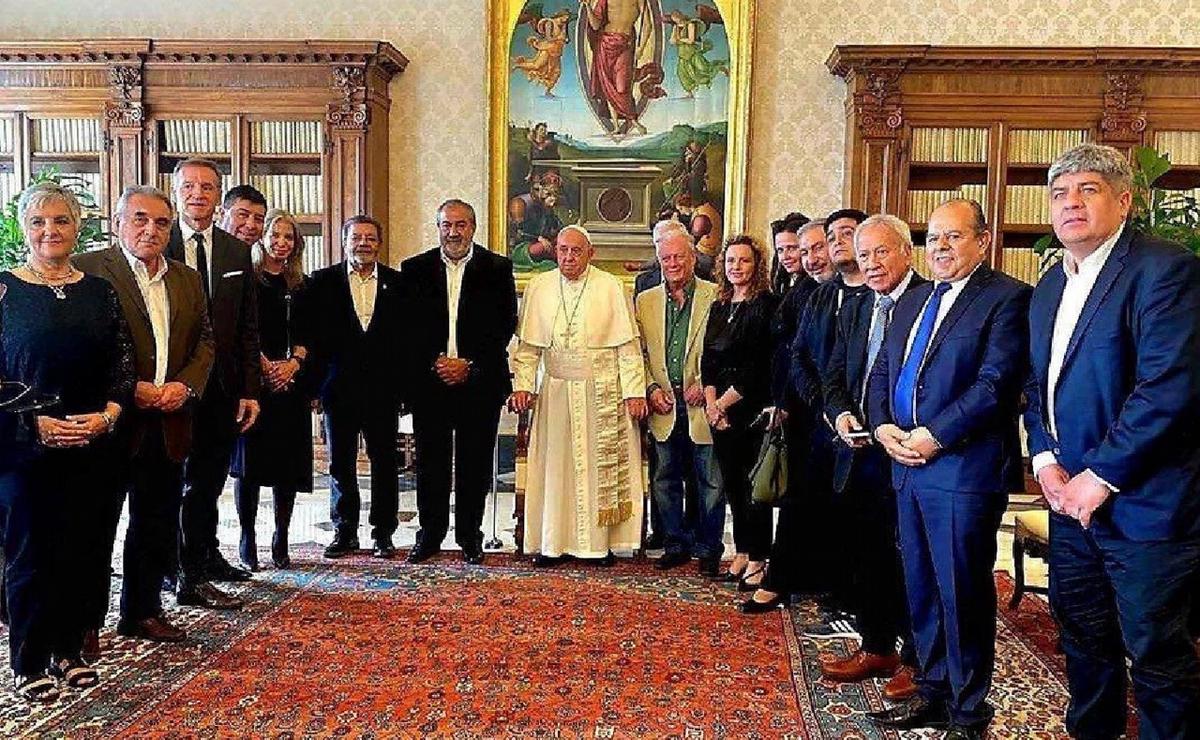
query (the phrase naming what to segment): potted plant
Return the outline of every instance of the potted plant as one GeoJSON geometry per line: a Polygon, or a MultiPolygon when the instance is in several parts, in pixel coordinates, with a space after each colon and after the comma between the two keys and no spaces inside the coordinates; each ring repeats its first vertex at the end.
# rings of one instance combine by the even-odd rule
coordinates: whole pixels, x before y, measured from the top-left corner
{"type": "MultiPolygon", "coordinates": [[[[1129,221],[1130,225],[1140,232],[1178,243],[1200,257],[1200,205],[1195,197],[1172,190],[1155,187],[1155,183],[1172,168],[1169,154],[1160,153],[1152,147],[1138,146],[1133,151],[1134,178],[1133,185],[1133,205],[1129,221]]],[[[1041,255],[1041,268],[1043,273],[1061,256],[1062,246],[1051,233],[1043,237],[1034,244],[1034,251],[1041,255]]]]}
{"type": "MultiPolygon", "coordinates": [[[[90,190],[90,185],[85,179],[76,175],[62,173],[55,168],[46,168],[35,173],[29,184],[50,181],[58,183],[75,194],[82,208],[82,216],[76,251],[83,251],[91,247],[108,243],[111,234],[105,229],[105,219],[101,214],[95,196],[90,190]]],[[[18,194],[0,209],[0,269],[10,269],[23,263],[25,259],[26,247],[17,212],[18,194]]]]}

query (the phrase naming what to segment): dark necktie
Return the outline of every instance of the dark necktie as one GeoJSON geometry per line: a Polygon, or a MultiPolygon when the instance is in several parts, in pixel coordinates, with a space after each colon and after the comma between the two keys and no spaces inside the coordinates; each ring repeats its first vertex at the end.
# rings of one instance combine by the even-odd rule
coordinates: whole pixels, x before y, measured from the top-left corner
{"type": "Polygon", "coordinates": [[[897,422],[901,427],[910,428],[916,427],[915,408],[916,382],[931,340],[942,297],[951,289],[949,283],[940,282],[935,287],[929,300],[924,309],[910,350],[898,377],[893,399],[893,403],[897,422]]]}
{"type": "Polygon", "coordinates": [[[876,303],[870,332],[868,337],[867,360],[862,386],[862,395],[864,400],[867,392],[869,378],[882,345],[885,333],[890,316],[890,311],[894,304],[894,300],[889,295],[881,295],[876,303]]]}
{"type": "Polygon", "coordinates": [[[193,236],[196,246],[196,267],[200,275],[203,289],[207,300],[211,301],[211,296],[208,263],[206,254],[204,234],[200,232],[196,232],[193,236]]]}

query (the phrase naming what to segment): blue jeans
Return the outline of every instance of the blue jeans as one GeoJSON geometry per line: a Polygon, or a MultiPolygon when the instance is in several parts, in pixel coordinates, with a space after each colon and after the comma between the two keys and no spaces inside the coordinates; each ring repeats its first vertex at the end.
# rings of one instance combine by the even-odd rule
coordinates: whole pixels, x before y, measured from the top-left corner
{"type": "Polygon", "coordinates": [[[694,443],[690,437],[686,404],[681,393],[677,391],[675,401],[675,424],[667,441],[654,443],[658,459],[653,482],[653,493],[662,518],[665,551],[669,553],[688,552],[698,558],[719,557],[723,552],[723,534],[726,507],[712,445],[694,443]],[[696,481],[698,489],[695,497],[700,509],[695,518],[695,531],[688,531],[683,520],[684,481],[690,477],[696,481]],[[694,476],[689,476],[686,466],[691,466],[694,476]]]}

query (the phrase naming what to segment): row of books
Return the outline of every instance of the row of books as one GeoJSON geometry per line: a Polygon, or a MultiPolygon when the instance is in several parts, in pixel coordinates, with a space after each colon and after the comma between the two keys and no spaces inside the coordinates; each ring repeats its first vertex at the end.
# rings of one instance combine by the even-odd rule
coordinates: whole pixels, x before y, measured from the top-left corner
{"type": "Polygon", "coordinates": [[[295,214],[314,214],[323,212],[322,179],[320,175],[250,175],[250,184],[262,192],[271,208],[281,208],[295,214]]]}
{"type": "Polygon", "coordinates": [[[0,209],[4,208],[11,201],[22,191],[16,173],[0,173],[0,209]]]}
{"type": "Polygon", "coordinates": [[[1065,151],[1076,145],[1088,140],[1088,130],[1031,129],[1027,130],[1012,130],[1009,136],[1008,163],[1029,164],[1049,164],[1065,151]]]}
{"type": "Polygon", "coordinates": [[[35,152],[58,153],[98,153],[103,149],[103,140],[100,121],[96,119],[84,118],[54,118],[50,119],[34,119],[33,146],[35,152]]]}
{"type": "Polygon", "coordinates": [[[166,153],[198,153],[227,154],[231,151],[230,136],[230,122],[221,120],[171,119],[161,121],[161,127],[163,148],[166,153]]]}
{"type": "Polygon", "coordinates": [[[251,153],[274,154],[320,154],[322,145],[321,138],[321,124],[317,121],[252,121],[251,126],[251,153]]]}
{"type": "Polygon", "coordinates": [[[0,118],[0,156],[11,155],[15,152],[15,129],[14,120],[10,118],[0,118]]]}
{"type": "Polygon", "coordinates": [[[933,210],[946,201],[954,199],[971,199],[986,207],[986,184],[964,184],[958,188],[945,190],[909,190],[908,195],[908,221],[915,223],[922,223],[926,222],[933,210]]]}
{"type": "Polygon", "coordinates": [[[303,235],[304,247],[302,262],[303,268],[306,274],[311,274],[316,270],[328,266],[328,261],[324,253],[323,246],[322,236],[318,234],[316,235],[303,235]]]}
{"type": "Polygon", "coordinates": [[[912,129],[912,140],[911,161],[918,162],[977,163],[986,163],[988,158],[988,146],[989,130],[981,128],[922,128],[912,129]]]}
{"type": "Polygon", "coordinates": [[[1051,219],[1048,189],[1041,185],[1008,185],[1005,190],[1005,198],[1004,221],[1008,224],[1049,224],[1051,219]]]}
{"type": "Polygon", "coordinates": [[[1177,165],[1200,165],[1200,131],[1158,131],[1155,136],[1155,148],[1159,151],[1170,155],[1170,161],[1177,165]]]}
{"type": "MultiPolygon", "coordinates": [[[[1036,284],[1043,274],[1041,267],[1041,256],[1028,247],[1019,248],[1004,248],[1001,271],[1015,278],[1032,285],[1036,284]]],[[[926,261],[926,250],[924,246],[919,244],[914,246],[912,263],[914,271],[928,279],[931,277],[926,261]]]]}
{"type": "Polygon", "coordinates": [[[1164,200],[1169,202],[1171,198],[1180,197],[1189,197],[1200,203],[1200,187],[1196,188],[1188,189],[1166,190],[1162,191],[1164,200]]]}

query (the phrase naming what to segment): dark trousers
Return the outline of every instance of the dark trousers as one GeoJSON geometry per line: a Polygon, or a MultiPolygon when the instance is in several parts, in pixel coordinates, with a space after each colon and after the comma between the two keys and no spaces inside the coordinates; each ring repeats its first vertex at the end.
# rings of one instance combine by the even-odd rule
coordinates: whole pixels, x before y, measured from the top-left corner
{"type": "MultiPolygon", "coordinates": [[[[242,561],[248,563],[257,563],[256,546],[256,520],[260,497],[260,485],[246,482],[243,478],[235,481],[234,498],[241,531],[240,546],[242,561]]],[[[272,542],[273,552],[286,552],[290,523],[297,493],[295,487],[273,486],[272,490],[275,533],[272,542]]]]}
{"type": "Polygon", "coordinates": [[[4,596],[8,612],[10,659],[15,674],[24,676],[42,673],[49,667],[51,657],[77,657],[80,652],[86,614],[76,604],[90,574],[80,564],[85,553],[81,547],[83,533],[97,525],[94,515],[95,502],[89,500],[91,478],[101,467],[93,450],[47,450],[40,456],[0,475],[0,509],[4,522],[5,587],[4,596]]]}
{"type": "Polygon", "coordinates": [[[371,495],[369,522],[373,528],[372,537],[378,539],[391,537],[398,525],[398,455],[397,451],[398,411],[394,405],[382,402],[378,408],[360,408],[350,404],[325,405],[324,421],[330,453],[331,492],[330,515],[337,533],[344,537],[357,537],[361,504],[357,473],[358,436],[364,435],[370,467],[371,495]]]}
{"type": "Polygon", "coordinates": [[[417,500],[420,525],[417,543],[426,548],[439,548],[448,530],[450,492],[453,477],[455,505],[455,542],[465,550],[477,550],[482,547],[483,535],[481,530],[486,499],[492,485],[493,463],[500,410],[499,404],[468,398],[448,400],[443,404],[417,405],[412,409],[416,448],[417,500]]]}
{"type": "Polygon", "coordinates": [[[237,436],[236,414],[238,401],[224,396],[213,381],[195,411],[193,444],[184,468],[184,490],[180,518],[180,540],[179,561],[181,574],[188,581],[194,582],[206,580],[205,572],[210,560],[217,551],[218,502],[229,473],[231,459],[237,436]]]}
{"type": "Polygon", "coordinates": [[[661,517],[665,552],[669,554],[687,553],[699,558],[719,558],[723,552],[723,536],[725,517],[725,502],[722,492],[720,475],[711,444],[697,444],[691,439],[687,407],[678,391],[675,403],[676,418],[670,435],[665,442],[652,441],[650,448],[656,451],[657,464],[652,475],[652,500],[657,502],[661,517]],[[685,511],[685,484],[688,480],[695,494],[696,504],[689,502],[687,508],[696,522],[690,526],[685,511]]]}
{"type": "Polygon", "coordinates": [[[733,520],[733,534],[736,552],[748,554],[750,561],[765,561],[770,554],[771,546],[772,507],[755,504],[751,498],[749,475],[756,461],[762,439],[762,433],[742,426],[736,426],[723,431],[713,431],[714,450],[720,471],[723,491],[731,509],[733,520]]]}
{"type": "Polygon", "coordinates": [[[844,492],[849,531],[854,533],[853,544],[848,550],[853,581],[853,610],[857,618],[858,630],[862,637],[862,649],[869,653],[887,655],[895,652],[897,638],[903,635],[906,647],[912,645],[899,549],[897,545],[896,498],[891,488],[853,472],[844,492]]]}
{"type": "Polygon", "coordinates": [[[908,602],[919,667],[920,692],[927,700],[944,702],[954,723],[969,726],[984,726],[991,720],[993,710],[986,700],[991,684],[995,655],[996,598],[993,571],[996,555],[996,538],[1007,499],[1002,493],[982,494],[929,489],[917,490],[907,485],[897,492],[900,543],[908,602]]]}
{"type": "Polygon", "coordinates": [[[166,453],[161,428],[158,424],[150,424],[147,429],[140,448],[131,461],[128,487],[129,501],[129,522],[124,544],[123,559],[124,578],[121,599],[121,618],[128,620],[140,620],[160,615],[162,611],[160,595],[163,580],[178,549],[180,510],[183,487],[183,465],[170,459],[166,453]]]}
{"type": "Polygon", "coordinates": [[[127,448],[114,446],[102,456],[106,464],[96,472],[95,482],[90,487],[93,492],[92,513],[94,524],[80,529],[80,547],[83,554],[79,566],[89,572],[82,587],[79,608],[83,616],[85,630],[100,630],[103,626],[109,609],[113,574],[112,561],[116,535],[129,481],[129,465],[127,448]]]}
{"type": "Polygon", "coordinates": [[[839,555],[844,540],[835,516],[832,486],[833,451],[823,430],[815,428],[812,417],[805,419],[798,411],[788,416],[785,428],[789,469],[788,492],[780,507],[768,570],[762,585],[764,589],[777,593],[824,592],[840,584],[846,576],[843,560],[839,555]]]}
{"type": "Polygon", "coordinates": [[[1131,658],[1130,673],[1139,714],[1139,736],[1144,740],[1158,740],[1200,737],[1200,661],[1187,629],[1195,575],[1200,558],[1200,537],[1179,541],[1141,542],[1128,541],[1096,526],[1087,531],[1069,517],[1051,513],[1050,540],[1050,603],[1061,632],[1071,697],[1067,713],[1067,729],[1074,737],[1098,740],[1115,739],[1124,733],[1126,722],[1126,654],[1131,658]]]}

